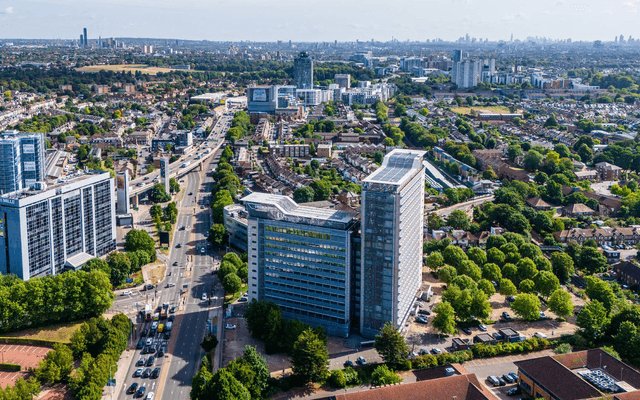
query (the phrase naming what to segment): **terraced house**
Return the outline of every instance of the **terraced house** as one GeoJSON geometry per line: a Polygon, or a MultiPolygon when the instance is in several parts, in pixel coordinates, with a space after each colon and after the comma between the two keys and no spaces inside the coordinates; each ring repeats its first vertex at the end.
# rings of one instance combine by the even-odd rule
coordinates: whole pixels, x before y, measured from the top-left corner
{"type": "Polygon", "coordinates": [[[608,246],[620,244],[625,244],[634,245],[640,241],[640,225],[633,227],[621,227],[615,228],[607,227],[595,229],[587,229],[575,228],[553,233],[557,240],[563,243],[567,243],[574,241],[581,245],[588,239],[592,239],[596,241],[599,246],[607,245],[608,246]]]}

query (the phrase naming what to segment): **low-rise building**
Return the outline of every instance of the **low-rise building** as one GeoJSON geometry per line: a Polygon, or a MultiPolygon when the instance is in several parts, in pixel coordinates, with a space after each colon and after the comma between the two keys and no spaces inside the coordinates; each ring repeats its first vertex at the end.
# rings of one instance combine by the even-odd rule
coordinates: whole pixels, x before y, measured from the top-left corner
{"type": "Polygon", "coordinates": [[[532,197],[534,198],[529,198],[526,200],[526,204],[532,208],[537,211],[547,211],[552,209],[552,206],[539,197],[532,197]]]}
{"type": "Polygon", "coordinates": [[[244,252],[247,252],[247,218],[248,214],[246,211],[244,206],[237,204],[233,204],[224,207],[223,212],[223,222],[229,238],[229,244],[244,252]]]}
{"type": "Polygon", "coordinates": [[[581,245],[587,240],[592,239],[600,246],[609,246],[621,244],[636,245],[640,239],[640,228],[636,227],[618,227],[616,228],[606,227],[594,229],[587,229],[575,228],[554,233],[554,235],[559,242],[566,243],[574,241],[581,245]]]}
{"type": "Polygon", "coordinates": [[[613,269],[616,275],[617,279],[621,281],[625,284],[633,288],[637,288],[640,284],[640,266],[628,261],[624,261],[613,265],[613,269]]]}
{"type": "Polygon", "coordinates": [[[574,218],[582,217],[587,216],[592,216],[597,214],[596,212],[587,206],[581,203],[575,203],[562,208],[562,215],[567,217],[574,218]]]}
{"type": "Polygon", "coordinates": [[[332,145],[330,144],[324,144],[320,143],[322,144],[318,144],[317,148],[316,155],[319,158],[330,158],[332,155],[332,145]]]}
{"type": "Polygon", "coordinates": [[[612,181],[620,179],[620,175],[623,169],[607,162],[601,162],[595,165],[597,173],[599,179],[605,181],[612,181]]]}

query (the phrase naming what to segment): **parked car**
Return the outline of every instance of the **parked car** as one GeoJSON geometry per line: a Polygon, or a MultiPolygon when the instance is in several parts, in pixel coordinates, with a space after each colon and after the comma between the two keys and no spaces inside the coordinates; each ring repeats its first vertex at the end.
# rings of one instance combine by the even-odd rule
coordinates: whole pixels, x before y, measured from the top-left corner
{"type": "Polygon", "coordinates": [[[139,368],[134,372],[133,377],[140,377],[142,375],[143,369],[141,368],[139,368]]]}
{"type": "Polygon", "coordinates": [[[416,322],[424,324],[426,324],[428,323],[428,319],[427,317],[423,315],[420,315],[415,318],[416,322]]]}
{"type": "Polygon", "coordinates": [[[135,396],[138,397],[143,397],[145,393],[146,389],[146,387],[144,386],[140,386],[137,391],[135,396]]]}
{"type": "Polygon", "coordinates": [[[505,382],[510,383],[514,383],[514,381],[512,377],[508,374],[503,374],[502,378],[505,382]]]}
{"type": "Polygon", "coordinates": [[[363,366],[366,365],[366,359],[364,357],[360,356],[361,357],[358,357],[356,361],[357,363],[358,364],[363,366]]]}
{"type": "Polygon", "coordinates": [[[497,377],[498,381],[500,386],[505,386],[506,384],[506,383],[501,377],[497,377]]]}
{"type": "Polygon", "coordinates": [[[517,374],[513,372],[509,372],[508,375],[511,376],[511,377],[514,381],[515,382],[519,381],[518,380],[518,376],[517,374]]]}
{"type": "Polygon", "coordinates": [[[203,293],[201,297],[202,302],[203,301],[205,301],[209,298],[208,297],[206,293],[203,293]]]}
{"type": "Polygon", "coordinates": [[[541,311],[540,310],[539,315],[540,319],[547,319],[547,317],[545,313],[541,311]]]}
{"type": "Polygon", "coordinates": [[[509,396],[514,396],[521,393],[521,390],[519,386],[517,386],[508,390],[506,393],[509,396]]]}
{"type": "Polygon", "coordinates": [[[487,379],[493,386],[498,386],[501,384],[496,376],[488,376],[487,379]]]}
{"type": "Polygon", "coordinates": [[[138,360],[137,365],[138,366],[144,366],[146,361],[146,358],[144,357],[142,357],[138,360]]]}
{"type": "Polygon", "coordinates": [[[535,332],[534,335],[535,337],[543,339],[547,339],[547,335],[541,332],[535,332]]]}
{"type": "Polygon", "coordinates": [[[347,367],[352,367],[353,369],[354,365],[353,362],[350,360],[346,360],[348,361],[345,361],[344,365],[345,369],[347,367]]]}
{"type": "Polygon", "coordinates": [[[506,311],[502,313],[502,319],[506,321],[511,321],[512,318],[511,317],[508,312],[506,312],[506,311]]]}
{"type": "Polygon", "coordinates": [[[227,329],[231,330],[236,329],[236,325],[234,324],[226,324],[225,327],[225,329],[227,329]]]}
{"type": "Polygon", "coordinates": [[[441,354],[442,352],[442,350],[438,348],[435,348],[435,347],[431,349],[431,353],[435,355],[441,354]]]}
{"type": "Polygon", "coordinates": [[[154,392],[149,392],[146,397],[145,400],[153,400],[154,398],[154,392]]]}
{"type": "Polygon", "coordinates": [[[467,327],[460,327],[461,331],[468,335],[472,334],[472,331],[467,327]]]}
{"type": "Polygon", "coordinates": [[[156,355],[159,358],[163,357],[165,352],[165,348],[164,347],[160,347],[157,352],[156,355]]]}
{"type": "Polygon", "coordinates": [[[485,325],[481,324],[478,325],[479,330],[485,332],[487,331],[487,327],[485,325]]]}
{"type": "Polygon", "coordinates": [[[238,300],[238,302],[248,302],[248,298],[246,297],[240,297],[238,300]]]}
{"type": "Polygon", "coordinates": [[[431,315],[431,311],[427,309],[421,309],[417,312],[419,313],[417,314],[428,315],[426,316],[431,315]]]}
{"type": "Polygon", "coordinates": [[[515,301],[515,297],[513,296],[507,296],[506,299],[508,302],[512,302],[515,301]]]}
{"type": "Polygon", "coordinates": [[[142,378],[148,378],[150,376],[151,370],[150,368],[146,368],[142,374],[142,378]]]}
{"type": "Polygon", "coordinates": [[[146,363],[146,366],[150,367],[151,365],[152,367],[155,361],[155,357],[154,356],[150,356],[146,363]]]}
{"type": "Polygon", "coordinates": [[[132,394],[136,392],[138,388],[138,383],[134,382],[127,390],[127,394],[132,394]]]}
{"type": "Polygon", "coordinates": [[[159,377],[160,369],[159,367],[156,367],[151,373],[150,377],[153,379],[155,379],[159,377]]]}
{"type": "Polygon", "coordinates": [[[127,290],[123,292],[122,292],[121,296],[127,296],[132,295],[132,291],[128,290],[127,290]]]}

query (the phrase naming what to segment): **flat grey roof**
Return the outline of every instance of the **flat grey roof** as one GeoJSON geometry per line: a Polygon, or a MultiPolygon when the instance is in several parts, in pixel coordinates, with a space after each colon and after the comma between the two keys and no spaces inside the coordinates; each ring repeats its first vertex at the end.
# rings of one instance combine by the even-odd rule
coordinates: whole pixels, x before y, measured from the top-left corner
{"type": "Polygon", "coordinates": [[[376,183],[397,185],[399,186],[422,169],[422,163],[424,151],[413,150],[395,149],[384,157],[382,166],[366,178],[363,182],[376,183]]]}
{"type": "Polygon", "coordinates": [[[310,219],[320,220],[332,222],[347,223],[354,219],[355,215],[354,213],[330,209],[324,209],[313,207],[299,205],[290,198],[286,196],[255,192],[241,199],[242,203],[250,203],[274,207],[283,213],[284,216],[289,216],[310,219]]]}

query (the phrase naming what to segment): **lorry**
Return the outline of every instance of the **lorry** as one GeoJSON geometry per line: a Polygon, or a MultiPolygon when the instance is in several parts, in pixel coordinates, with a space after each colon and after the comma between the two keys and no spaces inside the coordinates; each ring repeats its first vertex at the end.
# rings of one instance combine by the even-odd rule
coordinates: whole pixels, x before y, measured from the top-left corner
{"type": "Polygon", "coordinates": [[[169,305],[168,303],[164,303],[160,311],[160,319],[166,319],[168,315],[168,311],[169,305]]]}
{"type": "Polygon", "coordinates": [[[151,304],[149,303],[147,304],[145,304],[144,314],[145,318],[146,321],[150,321],[153,315],[153,308],[151,304]]]}

